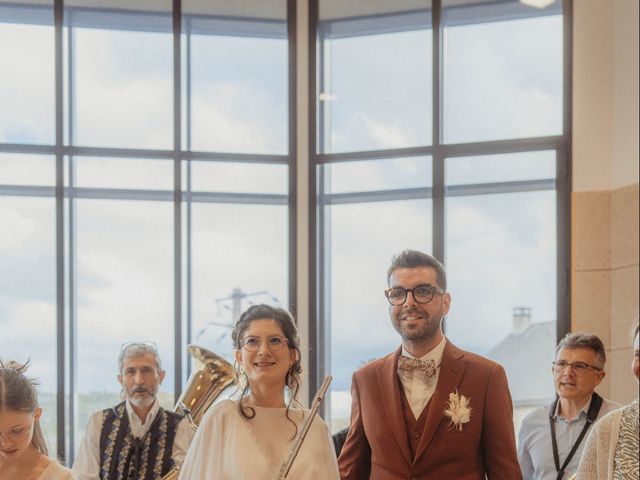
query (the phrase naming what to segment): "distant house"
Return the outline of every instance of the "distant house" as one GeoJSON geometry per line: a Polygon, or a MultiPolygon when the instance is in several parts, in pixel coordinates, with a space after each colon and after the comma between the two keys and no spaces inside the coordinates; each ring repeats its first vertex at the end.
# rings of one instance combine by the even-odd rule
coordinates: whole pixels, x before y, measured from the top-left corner
{"type": "Polygon", "coordinates": [[[528,412],[539,406],[550,403],[555,395],[551,365],[555,355],[556,337],[556,321],[531,323],[531,309],[527,307],[516,307],[513,311],[513,321],[512,332],[488,352],[486,356],[501,364],[505,368],[508,379],[514,407],[514,420],[518,429],[521,420],[528,412]]]}

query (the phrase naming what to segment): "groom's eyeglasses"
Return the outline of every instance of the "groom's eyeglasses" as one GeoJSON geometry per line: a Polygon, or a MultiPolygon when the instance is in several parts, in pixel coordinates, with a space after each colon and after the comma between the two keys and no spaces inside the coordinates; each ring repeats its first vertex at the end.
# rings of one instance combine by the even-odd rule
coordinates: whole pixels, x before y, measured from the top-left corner
{"type": "Polygon", "coordinates": [[[385,295],[390,304],[394,306],[399,306],[404,304],[409,293],[411,293],[416,303],[423,304],[431,302],[436,294],[442,295],[446,292],[439,287],[431,285],[420,285],[411,289],[406,289],[402,287],[393,287],[386,290],[385,295]]]}

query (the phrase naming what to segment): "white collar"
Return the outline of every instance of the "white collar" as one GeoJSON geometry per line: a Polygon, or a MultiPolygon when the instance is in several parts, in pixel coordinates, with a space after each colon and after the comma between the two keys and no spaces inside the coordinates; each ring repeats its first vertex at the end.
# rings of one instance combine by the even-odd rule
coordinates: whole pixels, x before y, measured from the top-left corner
{"type": "Polygon", "coordinates": [[[160,407],[157,396],[154,398],[154,402],[143,424],[143,419],[140,419],[133,409],[133,407],[128,399],[126,401],[126,408],[129,418],[130,422],[142,426],[142,425],[147,426],[147,422],[149,422],[153,420],[159,411],[160,407]]]}
{"type": "MultiPolygon", "coordinates": [[[[446,338],[443,334],[443,337],[440,343],[430,351],[419,359],[424,361],[429,360],[433,360],[438,367],[441,364],[443,353],[446,343],[446,338]]],[[[401,354],[409,358],[417,358],[407,351],[403,344],[401,354]]]]}
{"type": "MultiPolygon", "coordinates": [[[[580,410],[575,420],[579,419],[582,415],[586,416],[588,415],[588,411],[592,401],[593,401],[593,393],[589,400],[583,406],[580,410]]],[[[556,419],[561,418],[566,420],[566,417],[564,415],[560,414],[561,403],[560,398],[557,403],[554,415],[554,419],[556,419]]]]}

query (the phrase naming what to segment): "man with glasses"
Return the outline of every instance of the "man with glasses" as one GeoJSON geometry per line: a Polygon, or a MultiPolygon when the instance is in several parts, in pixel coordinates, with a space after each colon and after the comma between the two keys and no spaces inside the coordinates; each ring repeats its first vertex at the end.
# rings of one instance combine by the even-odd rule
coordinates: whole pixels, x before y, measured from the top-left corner
{"type": "Polygon", "coordinates": [[[113,479],[136,480],[158,480],[176,464],[182,463],[194,433],[186,420],[176,413],[164,409],[159,406],[157,394],[165,375],[156,345],[149,342],[135,342],[122,345],[118,361],[118,381],[122,387],[123,402],[112,408],[94,413],[90,418],[85,435],[80,445],[73,469],[79,480],[109,480],[113,479]]]}
{"type": "Polygon", "coordinates": [[[567,480],[577,471],[588,428],[599,418],[618,407],[617,403],[604,399],[594,392],[605,376],[604,368],[606,359],[603,342],[596,336],[582,333],[567,334],[556,347],[556,357],[552,364],[552,371],[556,392],[556,400],[550,405],[541,407],[533,411],[524,418],[519,434],[518,456],[523,474],[525,480],[567,480]]]}
{"type": "Polygon", "coordinates": [[[388,480],[410,479],[503,480],[518,480],[522,478],[516,455],[511,398],[504,369],[496,363],[456,347],[443,335],[442,322],[451,305],[451,295],[446,289],[446,275],[443,267],[438,260],[422,252],[407,250],[394,257],[387,273],[388,288],[385,292],[392,324],[402,339],[402,345],[394,352],[366,365],[355,372],[352,381],[352,405],[350,429],[339,458],[340,475],[343,480],[383,479],[388,480]]]}

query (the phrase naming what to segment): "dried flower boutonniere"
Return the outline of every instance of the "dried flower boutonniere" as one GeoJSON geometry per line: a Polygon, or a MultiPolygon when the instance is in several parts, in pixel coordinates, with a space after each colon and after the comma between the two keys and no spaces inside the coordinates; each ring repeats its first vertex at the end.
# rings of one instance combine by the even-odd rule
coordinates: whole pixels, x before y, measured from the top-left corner
{"type": "Polygon", "coordinates": [[[450,422],[451,426],[456,428],[458,431],[462,431],[463,425],[469,422],[472,410],[470,406],[470,399],[464,396],[459,394],[457,390],[454,392],[449,394],[448,408],[444,412],[445,415],[450,418],[450,422]]]}

